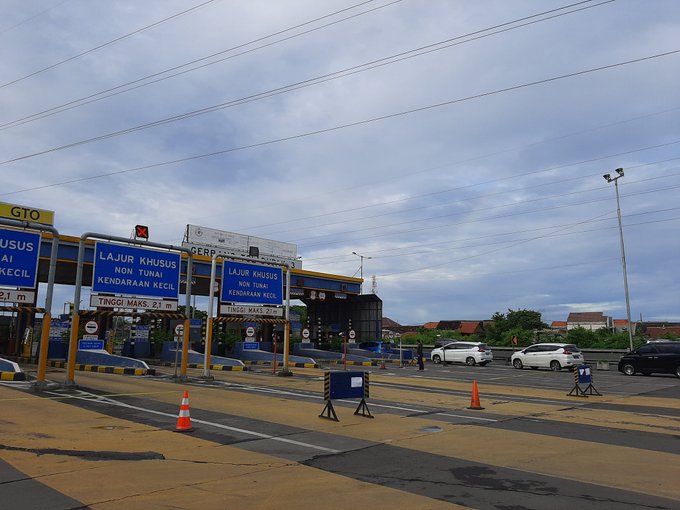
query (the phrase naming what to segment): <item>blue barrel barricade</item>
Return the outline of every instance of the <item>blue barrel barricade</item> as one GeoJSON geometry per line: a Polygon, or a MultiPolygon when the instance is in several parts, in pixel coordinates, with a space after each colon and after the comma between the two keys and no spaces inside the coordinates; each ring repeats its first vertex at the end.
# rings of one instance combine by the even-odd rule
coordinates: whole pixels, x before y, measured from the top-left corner
{"type": "Polygon", "coordinates": [[[588,397],[588,395],[593,395],[602,396],[593,385],[592,380],[592,372],[590,366],[587,364],[582,364],[574,367],[573,371],[575,384],[571,391],[566,396],[575,396],[588,397]],[[580,387],[584,385],[586,385],[585,390],[580,387]]]}
{"type": "Polygon", "coordinates": [[[369,418],[373,418],[366,403],[366,399],[369,398],[369,373],[360,371],[351,372],[341,371],[326,371],[324,374],[324,393],[325,407],[319,417],[329,419],[335,421],[339,421],[332,404],[332,399],[347,399],[360,398],[361,400],[354,414],[363,416],[369,418]]]}

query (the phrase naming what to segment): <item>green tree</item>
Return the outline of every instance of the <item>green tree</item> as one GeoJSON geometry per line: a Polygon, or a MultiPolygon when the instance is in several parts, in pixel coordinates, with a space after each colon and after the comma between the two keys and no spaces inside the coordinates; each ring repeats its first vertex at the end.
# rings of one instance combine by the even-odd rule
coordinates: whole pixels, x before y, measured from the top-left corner
{"type": "Polygon", "coordinates": [[[518,340],[518,346],[527,346],[535,341],[534,331],[540,330],[546,328],[547,324],[542,321],[540,312],[525,309],[517,310],[508,309],[507,314],[496,312],[492,317],[492,323],[487,326],[487,341],[493,345],[512,345],[512,337],[516,336],[518,340]]]}
{"type": "Polygon", "coordinates": [[[593,348],[602,342],[602,335],[590,330],[580,327],[578,327],[567,331],[567,342],[575,345],[581,348],[593,348]]]}
{"type": "Polygon", "coordinates": [[[508,329],[517,328],[524,330],[538,330],[546,328],[547,324],[542,321],[541,313],[536,311],[523,309],[521,310],[513,310],[509,309],[506,318],[508,329]]]}

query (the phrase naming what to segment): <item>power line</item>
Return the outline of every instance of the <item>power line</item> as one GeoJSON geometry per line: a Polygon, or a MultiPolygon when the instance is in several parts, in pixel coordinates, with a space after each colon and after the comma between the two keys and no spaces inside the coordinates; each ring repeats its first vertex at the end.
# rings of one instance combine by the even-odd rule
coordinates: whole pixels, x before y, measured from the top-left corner
{"type": "MultiPolygon", "coordinates": [[[[62,146],[52,150],[59,150],[136,132],[183,120],[264,99],[374,69],[458,45],[566,15],[610,3],[616,0],[606,0],[600,3],[549,16],[521,24],[516,23],[593,1],[585,0],[580,2],[543,12],[490,27],[380,59],[273,89],[241,98],[164,118],[151,122],[108,133],[62,146]],[[516,25],[482,35],[477,35],[509,25],[516,25]]],[[[34,117],[41,114],[37,114],[0,126],[0,131],[36,120],[45,116],[34,117]]],[[[359,15],[356,15],[313,29],[316,30],[359,15]]],[[[93,100],[73,106],[73,108],[93,102],[93,100]]],[[[244,54],[255,50],[248,50],[232,57],[244,54]]],[[[256,48],[257,49],[271,45],[275,42],[256,48]]],[[[71,108],[48,114],[55,114],[71,108]]],[[[39,155],[49,151],[34,154],[39,155]]],[[[132,90],[140,87],[125,90],[132,90]]]]}
{"type": "MultiPolygon", "coordinates": [[[[507,246],[502,247],[475,254],[444,262],[421,267],[414,269],[378,275],[383,278],[393,276],[417,272],[447,265],[457,262],[462,262],[494,253],[499,251],[529,243],[537,240],[555,236],[556,232],[551,234],[541,235],[518,241],[507,246]]],[[[578,225],[588,223],[604,215],[600,215],[574,224],[559,230],[557,232],[571,228],[578,225]]],[[[659,223],[676,219],[677,218],[670,218],[672,219],[658,220],[643,223],[645,224],[654,223],[659,223]]]]}
{"type": "Polygon", "coordinates": [[[375,1],[376,0],[367,0],[360,3],[279,31],[235,46],[210,55],[151,74],[125,83],[42,111],[1,125],[0,130],[8,129],[67,111],[112,97],[156,83],[240,56],[328,27],[384,8],[404,0],[394,0],[388,3],[336,21],[263,45],[173,74],[150,81],[149,80],[180,69],[253,44],[342,13],[375,1]],[[140,84],[133,87],[123,88],[136,84],[140,84]]]}
{"type": "MultiPolygon", "coordinates": [[[[587,223],[599,223],[605,221],[609,221],[614,218],[600,218],[583,222],[553,225],[542,227],[503,232],[431,243],[419,243],[406,246],[392,247],[380,250],[373,250],[369,252],[374,260],[385,260],[385,259],[424,254],[435,254],[443,250],[473,248],[512,242],[516,240],[492,240],[496,238],[512,236],[534,232],[547,231],[546,237],[554,236],[575,235],[581,233],[613,229],[617,227],[602,227],[594,229],[581,230],[570,233],[564,233],[554,234],[552,230],[581,225],[587,223]],[[463,243],[490,240],[486,243],[458,246],[463,243]],[[441,247],[432,249],[418,251],[418,249],[436,246],[441,247]],[[380,255],[387,252],[387,255],[380,255]]],[[[325,264],[341,262],[348,262],[352,260],[343,255],[336,256],[304,258],[305,262],[316,262],[324,260],[325,264]]],[[[635,217],[669,212],[679,210],[680,207],[667,208],[628,214],[623,217],[627,219],[635,217]]],[[[671,221],[680,218],[676,217],[662,220],[656,220],[640,223],[626,223],[626,227],[664,221],[671,221]]]]}
{"type": "MultiPolygon", "coordinates": [[[[433,206],[429,204],[421,207],[405,209],[369,216],[365,216],[358,219],[354,218],[313,226],[317,228],[365,220],[380,217],[406,214],[417,210],[430,209],[437,207],[448,207],[452,205],[512,193],[549,186],[555,186],[555,181],[531,186],[525,186],[481,195],[477,195],[451,201],[433,206]]],[[[465,214],[532,203],[575,195],[582,195],[583,193],[605,189],[606,185],[593,188],[558,194],[541,196],[540,197],[491,206],[481,209],[466,210],[465,214]]],[[[422,222],[451,216],[451,214],[433,216],[404,222],[400,220],[399,224],[383,225],[368,228],[373,229],[387,228],[391,226],[422,222]]],[[[628,185],[664,178],[679,176],[679,173],[657,177],[628,181],[628,185]]],[[[566,182],[590,179],[592,175],[561,179],[559,183],[561,185],[566,182]]],[[[275,231],[279,234],[301,230],[307,230],[306,225],[293,229],[275,231]]],[[[345,210],[338,213],[347,212],[353,212],[353,210],[345,210]]],[[[448,191],[457,191],[456,187],[448,191]]],[[[362,231],[354,228],[353,232],[362,231]]],[[[300,218],[290,221],[301,221],[300,218]]],[[[410,197],[403,200],[410,200],[410,197]]],[[[267,232],[261,235],[268,235],[267,232]]]]}
{"type": "MultiPolygon", "coordinates": [[[[680,49],[677,49],[648,56],[557,76],[486,92],[412,109],[326,128],[261,142],[201,154],[129,169],[106,173],[88,177],[55,183],[43,186],[14,191],[6,194],[13,194],[83,181],[155,168],[172,164],[176,164],[239,151],[263,147],[275,144],[360,126],[397,118],[486,97],[579,76],[672,55],[680,53],[680,49]]],[[[0,162],[1,165],[12,163],[92,142],[108,135],[103,135],[102,137],[86,140],[53,148],[0,162]]]]}
{"type": "MultiPolygon", "coordinates": [[[[556,206],[548,207],[492,216],[454,223],[448,223],[440,225],[388,232],[382,232],[378,234],[362,237],[352,237],[351,240],[354,241],[365,239],[372,239],[410,233],[417,233],[429,230],[439,229],[445,227],[468,225],[472,223],[479,223],[497,219],[527,215],[549,211],[609,201],[609,198],[602,198],[598,199],[588,200],[556,206]]],[[[307,247],[318,246],[325,246],[344,243],[350,239],[337,239],[337,235],[348,234],[354,234],[358,232],[382,229],[396,225],[388,225],[386,226],[370,227],[362,229],[355,229],[346,232],[327,234],[313,237],[294,239],[288,242],[298,243],[310,239],[317,239],[330,236],[334,237],[333,242],[320,242],[306,245],[307,247]]],[[[630,193],[624,196],[633,196],[668,190],[680,189],[680,185],[676,185],[658,189],[642,191],[635,193],[630,193]]]]}
{"type": "MultiPolygon", "coordinates": [[[[443,190],[406,197],[348,209],[343,209],[321,214],[302,217],[291,220],[264,224],[239,227],[243,231],[252,231],[258,229],[330,216],[347,212],[352,212],[385,206],[437,195],[442,193],[457,192],[467,189],[501,182],[569,167],[621,156],[680,143],[680,139],[669,143],[639,148],[621,153],[616,153],[578,161],[504,177],[443,190]]],[[[535,142],[522,146],[518,146],[489,154],[478,156],[444,166],[456,165],[472,161],[476,161],[488,157],[566,138],[572,136],[670,112],[680,109],[676,107],[670,109],[643,115],[574,132],[535,142]]],[[[625,165],[628,170],[679,160],[680,156],[636,165],[625,165]]],[[[294,197],[275,203],[267,202],[270,207],[276,208],[286,204],[299,202],[302,197],[294,197]]],[[[436,170],[443,167],[439,166],[422,170],[411,171],[408,176],[416,175],[436,170]]],[[[362,183],[361,186],[376,184],[383,184],[383,180],[362,183]]],[[[562,182],[580,179],[583,177],[577,177],[562,180],[562,182]]],[[[551,184],[542,184],[522,189],[530,189],[551,184]]],[[[398,213],[375,214],[374,217],[398,213]]],[[[349,187],[339,191],[348,191],[356,187],[349,187]]],[[[339,190],[334,189],[330,194],[336,195],[339,190]]],[[[287,232],[276,229],[276,233],[287,232]]],[[[265,232],[258,235],[269,235],[265,232]]],[[[316,197],[325,195],[321,193],[316,197]]],[[[392,183],[396,178],[391,178],[392,183]]]]}
{"type": "Polygon", "coordinates": [[[121,41],[173,19],[180,17],[188,13],[201,8],[218,0],[207,0],[202,3],[141,28],[129,33],[87,50],[50,65],[24,76],[5,83],[0,85],[0,89],[20,82],[37,75],[84,56],[121,41]]]}
{"type": "Polygon", "coordinates": [[[52,10],[57,8],[70,0],[62,0],[56,4],[37,13],[15,24],[4,29],[0,30],[0,35],[19,27],[35,19],[52,10]]]}
{"type": "MultiPolygon", "coordinates": [[[[410,170],[408,173],[390,177],[391,182],[404,177],[410,177],[439,170],[449,167],[477,161],[491,157],[532,147],[603,129],[679,110],[680,106],[673,108],[642,115],[573,132],[519,146],[514,147],[461,160],[420,170],[410,170]]],[[[396,199],[351,209],[351,211],[383,206],[419,198],[422,198],[452,191],[460,191],[466,189],[540,173],[584,163],[592,162],[591,159],[515,175],[499,179],[476,183],[440,191],[407,197],[403,199],[396,199]]],[[[294,221],[319,218],[335,214],[334,211],[292,220],[242,227],[244,231],[285,224],[294,221]]],[[[315,196],[336,195],[340,191],[347,191],[376,184],[383,184],[384,179],[372,181],[364,181],[360,184],[339,190],[335,189],[326,193],[320,193],[315,196]]],[[[297,203],[303,197],[292,197],[276,203],[268,202],[269,207],[276,207],[290,203],[297,203]]],[[[641,165],[627,166],[627,168],[636,168],[671,161],[679,158],[671,158],[641,165]]],[[[617,155],[604,156],[604,158],[613,157],[617,155]]],[[[595,161],[602,159],[597,157],[595,161]]]]}

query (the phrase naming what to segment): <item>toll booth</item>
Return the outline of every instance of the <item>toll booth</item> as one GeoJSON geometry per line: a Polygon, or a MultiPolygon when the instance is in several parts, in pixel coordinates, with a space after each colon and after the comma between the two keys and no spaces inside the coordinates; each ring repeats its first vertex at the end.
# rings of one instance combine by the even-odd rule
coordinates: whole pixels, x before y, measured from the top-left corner
{"type": "MultiPolygon", "coordinates": [[[[291,300],[300,300],[308,307],[308,317],[313,329],[312,340],[316,342],[317,331],[325,339],[348,331],[350,323],[356,334],[356,342],[381,339],[382,301],[376,294],[360,294],[362,279],[353,277],[308,271],[300,268],[292,268],[291,273],[291,285],[290,294],[291,300]]],[[[79,238],[62,235],[59,239],[55,280],[57,284],[74,285],[76,277],[79,238]]],[[[209,296],[211,262],[211,258],[195,254],[191,277],[193,295],[209,296]]],[[[46,282],[48,276],[51,242],[50,234],[45,234],[41,243],[38,270],[38,282],[46,282]]],[[[87,240],[85,244],[84,263],[82,270],[82,285],[89,286],[92,281],[94,252],[94,240],[87,240]]],[[[21,338],[25,326],[33,325],[33,317],[27,317],[13,335],[12,350],[16,350],[16,338],[21,338]]],[[[186,259],[181,259],[180,294],[184,293],[187,279],[186,259]]],[[[263,333],[263,337],[270,338],[274,328],[270,325],[263,333]]],[[[217,277],[221,279],[221,268],[218,267],[217,277]]],[[[102,324],[102,330],[110,329],[102,324]]]]}

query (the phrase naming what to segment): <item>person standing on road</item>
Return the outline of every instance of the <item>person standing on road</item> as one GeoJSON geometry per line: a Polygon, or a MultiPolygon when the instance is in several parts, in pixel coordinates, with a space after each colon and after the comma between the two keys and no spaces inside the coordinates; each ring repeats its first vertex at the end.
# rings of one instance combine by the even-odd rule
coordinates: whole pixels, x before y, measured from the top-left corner
{"type": "Polygon", "coordinates": [[[419,370],[424,370],[424,369],[423,346],[421,341],[419,339],[417,342],[417,354],[418,360],[419,370]]]}

